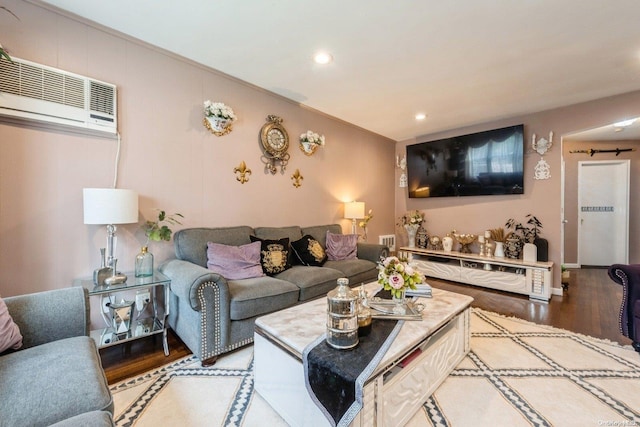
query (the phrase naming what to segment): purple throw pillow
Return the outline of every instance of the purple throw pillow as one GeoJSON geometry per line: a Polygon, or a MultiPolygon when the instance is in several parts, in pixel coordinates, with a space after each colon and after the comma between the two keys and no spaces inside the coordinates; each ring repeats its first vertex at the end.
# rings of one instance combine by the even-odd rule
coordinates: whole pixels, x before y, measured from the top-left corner
{"type": "Polygon", "coordinates": [[[220,244],[212,242],[208,242],[207,257],[208,257],[207,266],[212,271],[221,275],[227,279],[234,280],[260,277],[264,275],[260,261],[260,242],[255,242],[239,246],[233,246],[220,244]]]}
{"type": "Polygon", "coordinates": [[[326,232],[326,251],[328,260],[337,261],[357,258],[357,248],[358,234],[349,234],[345,235],[341,234],[334,234],[328,231],[326,232]]]}
{"type": "Polygon", "coordinates": [[[0,297],[0,353],[1,353],[9,349],[17,350],[21,347],[23,338],[21,334],[18,326],[13,320],[4,301],[0,297]]]}

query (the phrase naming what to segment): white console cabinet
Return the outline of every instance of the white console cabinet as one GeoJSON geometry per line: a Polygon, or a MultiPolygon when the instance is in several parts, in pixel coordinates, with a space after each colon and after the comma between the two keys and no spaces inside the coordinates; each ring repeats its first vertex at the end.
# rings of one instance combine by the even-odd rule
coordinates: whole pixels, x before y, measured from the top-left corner
{"type": "Polygon", "coordinates": [[[527,295],[532,299],[548,302],[552,294],[553,262],[535,262],[499,257],[490,257],[453,251],[431,250],[417,248],[401,247],[399,254],[413,261],[426,276],[527,295]]]}

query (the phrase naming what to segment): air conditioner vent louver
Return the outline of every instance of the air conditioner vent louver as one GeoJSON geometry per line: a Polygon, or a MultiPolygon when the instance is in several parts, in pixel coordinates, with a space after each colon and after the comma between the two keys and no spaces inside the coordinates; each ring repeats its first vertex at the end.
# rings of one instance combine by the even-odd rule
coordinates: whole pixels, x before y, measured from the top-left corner
{"type": "Polygon", "coordinates": [[[43,121],[52,124],[74,126],[91,132],[95,131],[115,134],[117,130],[116,121],[116,86],[64,71],[19,59],[13,57],[13,62],[0,59],[0,115],[12,118],[43,121]]]}
{"type": "Polygon", "coordinates": [[[91,93],[90,102],[90,109],[93,111],[114,115],[114,111],[113,108],[115,104],[113,99],[114,93],[111,87],[99,83],[95,81],[91,81],[90,84],[91,93]]]}

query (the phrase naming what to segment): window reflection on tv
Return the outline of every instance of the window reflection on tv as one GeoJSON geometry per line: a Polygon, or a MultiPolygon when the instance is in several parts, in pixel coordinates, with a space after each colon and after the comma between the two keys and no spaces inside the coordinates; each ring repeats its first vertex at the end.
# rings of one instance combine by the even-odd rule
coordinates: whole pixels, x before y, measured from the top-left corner
{"type": "Polygon", "coordinates": [[[524,161],[523,152],[524,148],[523,125],[508,127],[406,146],[408,189],[409,198],[446,197],[494,195],[523,194],[524,177],[523,172],[524,161]]]}

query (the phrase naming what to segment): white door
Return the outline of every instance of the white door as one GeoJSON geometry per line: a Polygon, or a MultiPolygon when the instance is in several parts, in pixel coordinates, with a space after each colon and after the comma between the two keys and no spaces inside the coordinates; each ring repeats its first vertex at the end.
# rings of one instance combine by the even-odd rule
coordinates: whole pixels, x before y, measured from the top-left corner
{"type": "Polygon", "coordinates": [[[578,239],[578,260],[580,265],[601,266],[606,266],[616,263],[628,264],[629,180],[630,160],[610,161],[587,161],[579,162],[578,179],[578,216],[579,220],[578,239]]]}

